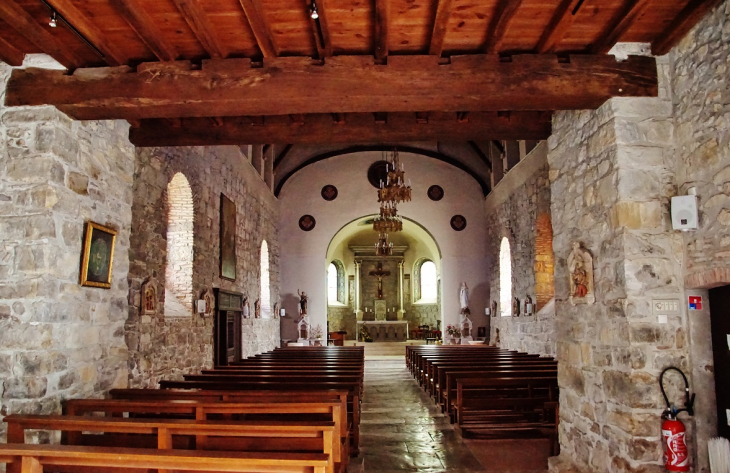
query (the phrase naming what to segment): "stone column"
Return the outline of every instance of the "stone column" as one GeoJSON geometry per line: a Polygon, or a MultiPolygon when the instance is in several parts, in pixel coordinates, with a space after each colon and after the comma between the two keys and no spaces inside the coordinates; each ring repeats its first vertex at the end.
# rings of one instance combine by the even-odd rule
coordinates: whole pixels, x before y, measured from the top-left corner
{"type": "Polygon", "coordinates": [[[610,100],[596,111],[559,112],[554,117],[548,157],[551,181],[553,244],[555,255],[555,283],[560,395],[560,433],[561,455],[550,460],[551,472],[583,471],[602,472],[657,471],[661,450],[659,413],[665,407],[657,382],[661,369],[674,365],[686,369],[689,363],[687,320],[681,301],[683,297],[681,256],[682,236],[671,230],[668,201],[673,192],[672,174],[665,159],[672,141],[672,104],[667,91],[661,90],[659,98],[618,98],[610,100]],[[572,243],[578,241],[593,254],[596,302],[590,305],[569,303],[569,272],[566,262],[572,243]],[[660,300],[676,301],[681,309],[661,322],[651,308],[660,300]]]}
{"type": "Polygon", "coordinates": [[[363,312],[361,308],[361,266],[363,264],[359,261],[355,261],[355,296],[356,320],[360,322],[363,318],[363,312]]]}
{"type": "Polygon", "coordinates": [[[401,261],[398,263],[399,273],[399,309],[397,313],[397,320],[403,320],[405,312],[404,309],[404,271],[405,261],[401,261]]]}

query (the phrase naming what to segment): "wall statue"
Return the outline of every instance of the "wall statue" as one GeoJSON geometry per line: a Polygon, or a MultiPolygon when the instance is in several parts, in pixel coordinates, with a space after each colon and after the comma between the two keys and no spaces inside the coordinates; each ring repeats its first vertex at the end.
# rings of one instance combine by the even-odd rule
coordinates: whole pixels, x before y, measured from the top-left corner
{"type": "Polygon", "coordinates": [[[516,296],[513,300],[512,305],[512,316],[515,317],[519,317],[520,313],[520,302],[519,300],[516,296]]]}
{"type": "Polygon", "coordinates": [[[300,292],[298,289],[297,292],[300,297],[300,311],[299,309],[300,315],[305,316],[307,315],[307,303],[308,297],[307,297],[305,292],[304,291],[300,292]]]}
{"type": "Polygon", "coordinates": [[[153,276],[143,284],[141,288],[141,296],[140,307],[142,315],[155,315],[157,312],[158,303],[157,290],[158,285],[156,280],[153,276]]]}
{"type": "Polygon", "coordinates": [[[572,250],[568,257],[567,261],[570,280],[570,293],[569,300],[572,305],[581,304],[592,304],[595,302],[594,285],[593,262],[592,256],[587,250],[583,248],[580,242],[573,242],[572,246],[572,250]]]}

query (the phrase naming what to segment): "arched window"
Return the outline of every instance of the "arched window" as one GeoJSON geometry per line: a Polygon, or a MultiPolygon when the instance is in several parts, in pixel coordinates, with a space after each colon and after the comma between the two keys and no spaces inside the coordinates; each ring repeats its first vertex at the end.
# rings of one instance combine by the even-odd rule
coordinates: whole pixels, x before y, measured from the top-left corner
{"type": "Polygon", "coordinates": [[[438,278],[435,264],[431,261],[425,261],[421,267],[421,279],[420,283],[421,289],[421,300],[425,302],[431,301],[436,303],[437,297],[438,278]]]}
{"type": "Polygon", "coordinates": [[[164,310],[165,316],[191,316],[193,300],[192,293],[193,257],[193,232],[194,214],[192,192],[188,181],[182,173],[176,173],[167,187],[168,218],[167,223],[167,262],[165,272],[165,299],[164,310]]]}
{"type": "Polygon", "coordinates": [[[337,285],[338,281],[338,273],[336,265],[334,263],[330,263],[328,270],[327,278],[328,298],[328,303],[334,303],[338,302],[338,289],[337,285]]]}
{"type": "Polygon", "coordinates": [[[261,318],[270,318],[271,314],[270,278],[269,261],[269,254],[267,242],[263,240],[261,245],[260,258],[260,302],[261,318]]]}
{"type": "Polygon", "coordinates": [[[499,259],[500,303],[500,310],[501,316],[512,316],[512,282],[511,253],[508,239],[504,237],[501,242],[499,259]]]}
{"type": "Polygon", "coordinates": [[[328,267],[327,278],[328,304],[345,304],[345,271],[344,266],[340,260],[333,260],[328,267]]]}
{"type": "Polygon", "coordinates": [[[438,276],[434,262],[426,258],[419,258],[414,265],[412,282],[413,292],[413,301],[416,303],[436,303],[438,299],[438,276]]]}

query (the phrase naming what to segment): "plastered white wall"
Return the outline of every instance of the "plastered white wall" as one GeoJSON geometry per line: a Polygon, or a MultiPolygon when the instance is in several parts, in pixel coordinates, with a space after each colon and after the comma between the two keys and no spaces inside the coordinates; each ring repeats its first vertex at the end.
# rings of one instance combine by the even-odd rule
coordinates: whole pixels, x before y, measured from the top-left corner
{"type": "MultiPolygon", "coordinates": [[[[312,324],[326,326],[326,253],[332,237],[345,225],[355,219],[378,212],[377,191],[367,182],[367,169],[374,162],[383,158],[381,152],[365,152],[334,157],[311,165],[294,175],[283,188],[279,196],[281,207],[280,236],[282,277],[281,296],[283,306],[292,317],[296,319],[298,298],[296,290],[304,290],[308,295],[308,314],[312,324]],[[299,230],[298,219],[306,213],[315,217],[317,226],[310,232],[299,230]],[[328,203],[320,196],[321,188],[328,184],[335,185],[339,192],[337,199],[328,203]]],[[[475,326],[488,325],[484,311],[489,299],[487,264],[483,243],[485,236],[484,198],[480,186],[467,174],[457,168],[428,157],[406,153],[399,153],[413,190],[413,201],[399,205],[399,213],[417,222],[433,236],[442,253],[441,268],[443,326],[459,323],[459,304],[458,297],[461,281],[466,281],[470,288],[470,306],[475,326]],[[434,184],[442,185],[445,196],[440,202],[433,202],[426,195],[428,187],[434,184]],[[467,227],[459,233],[450,227],[451,216],[462,214],[467,220],[467,227]]]]}

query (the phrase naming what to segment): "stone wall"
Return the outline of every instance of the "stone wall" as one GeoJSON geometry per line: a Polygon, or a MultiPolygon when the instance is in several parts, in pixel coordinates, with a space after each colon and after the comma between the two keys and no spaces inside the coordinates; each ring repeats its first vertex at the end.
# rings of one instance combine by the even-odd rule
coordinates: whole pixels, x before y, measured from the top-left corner
{"type": "MultiPolygon", "coordinates": [[[[194,211],[194,234],[193,297],[198,300],[204,291],[217,287],[247,294],[253,314],[253,302],[260,298],[260,251],[262,240],[267,240],[270,255],[271,299],[274,304],[279,298],[278,202],[248,160],[237,147],[199,147],[195,148],[150,148],[138,150],[135,168],[133,223],[130,253],[130,307],[125,331],[130,353],[130,377],[132,386],[154,386],[160,378],[173,378],[211,366],[213,358],[213,317],[201,317],[190,312],[184,317],[171,317],[162,310],[164,291],[159,291],[160,308],[154,316],[140,315],[139,294],[141,283],[155,277],[160,287],[165,287],[167,200],[167,186],[176,173],[182,173],[187,179],[192,190],[194,211]],[[219,278],[219,244],[220,196],[222,192],[236,204],[236,281],[219,278]]],[[[248,356],[273,349],[279,344],[279,319],[252,319],[244,320],[243,355],[248,356]]]]}
{"type": "MultiPolygon", "coordinates": [[[[62,399],[99,396],[112,388],[127,387],[127,352],[123,328],[127,313],[127,279],[132,197],[131,186],[134,168],[134,149],[127,139],[127,122],[73,121],[53,107],[4,107],[4,91],[11,69],[0,61],[0,415],[15,413],[59,413],[62,399]],[[118,230],[114,253],[111,289],[79,286],[79,274],[85,223],[90,220],[118,230]]],[[[5,438],[5,424],[0,423],[0,442],[5,438]]]]}
{"type": "Polygon", "coordinates": [[[348,306],[328,306],[327,313],[327,319],[330,331],[338,331],[343,330],[347,332],[346,339],[349,340],[356,340],[356,315],[352,307],[348,306]]]}
{"type": "Polygon", "coordinates": [[[546,146],[542,144],[509,171],[486,199],[487,237],[486,246],[491,264],[488,269],[491,299],[499,302],[500,286],[500,269],[499,260],[501,240],[506,237],[510,244],[512,264],[512,298],[517,297],[521,303],[521,313],[519,317],[500,317],[499,312],[490,319],[490,340],[496,340],[496,329],[500,330],[500,347],[531,353],[554,356],[556,352],[555,311],[551,302],[554,291],[552,274],[553,268],[552,228],[550,221],[550,203],[551,195],[546,156],[546,146]],[[527,295],[536,305],[536,315],[524,316],[524,300],[527,295]]]}
{"type": "MultiPolygon", "coordinates": [[[[398,296],[399,292],[398,286],[399,270],[397,259],[377,258],[367,259],[362,260],[361,273],[361,301],[362,311],[367,307],[370,311],[374,311],[374,302],[377,298],[378,278],[370,275],[370,271],[375,271],[378,267],[378,263],[382,263],[382,267],[383,271],[389,271],[390,275],[382,277],[382,288],[383,298],[386,302],[388,311],[399,306],[398,296]]],[[[364,320],[373,320],[373,314],[369,313],[364,317],[364,320]]],[[[388,320],[397,318],[395,314],[388,313],[388,320]]]]}

